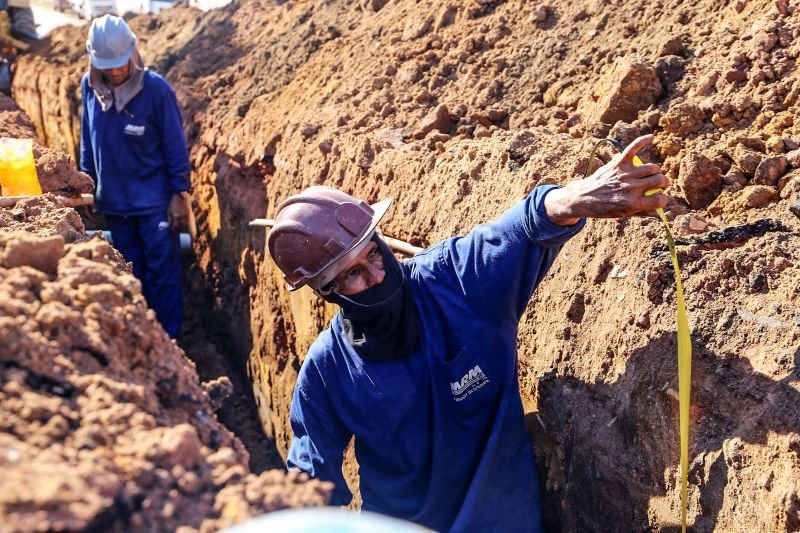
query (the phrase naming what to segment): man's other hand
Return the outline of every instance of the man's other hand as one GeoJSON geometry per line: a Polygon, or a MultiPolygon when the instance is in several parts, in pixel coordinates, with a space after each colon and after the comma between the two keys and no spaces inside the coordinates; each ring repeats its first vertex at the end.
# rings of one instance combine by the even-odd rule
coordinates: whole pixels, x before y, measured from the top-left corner
{"type": "Polygon", "coordinates": [[[171,228],[175,231],[179,231],[187,226],[189,213],[188,198],[184,199],[180,194],[173,194],[170,203],[167,213],[169,223],[171,228]]]}
{"type": "Polygon", "coordinates": [[[652,143],[653,135],[647,135],[638,138],[589,177],[571,182],[561,189],[556,189],[546,195],[544,206],[548,216],[553,223],[564,226],[575,224],[581,217],[602,218],[621,218],[643,213],[648,213],[667,205],[668,197],[661,192],[646,196],[646,192],[655,189],[665,189],[669,184],[669,180],[663,174],[658,164],[644,164],[640,166],[634,166],[633,159],[637,152],[652,143]]]}

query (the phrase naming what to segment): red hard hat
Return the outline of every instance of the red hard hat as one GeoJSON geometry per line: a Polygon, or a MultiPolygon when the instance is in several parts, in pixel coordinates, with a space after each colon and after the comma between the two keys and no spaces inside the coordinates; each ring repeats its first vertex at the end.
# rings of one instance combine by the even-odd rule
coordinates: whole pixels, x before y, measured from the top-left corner
{"type": "Polygon", "coordinates": [[[392,200],[386,200],[370,205],[336,189],[323,186],[314,186],[284,200],[279,207],[275,222],[268,236],[268,248],[271,256],[282,272],[292,291],[308,284],[318,291],[332,280],[346,264],[365,247],[376,227],[388,209],[392,200]]]}

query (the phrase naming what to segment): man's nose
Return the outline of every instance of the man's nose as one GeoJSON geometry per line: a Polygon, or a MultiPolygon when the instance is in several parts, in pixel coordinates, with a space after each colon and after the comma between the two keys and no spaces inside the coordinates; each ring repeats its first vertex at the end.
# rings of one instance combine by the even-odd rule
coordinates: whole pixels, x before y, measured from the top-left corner
{"type": "Polygon", "coordinates": [[[367,285],[369,287],[379,284],[384,280],[385,274],[385,269],[379,268],[375,265],[371,264],[367,264],[366,268],[368,276],[367,285]]]}

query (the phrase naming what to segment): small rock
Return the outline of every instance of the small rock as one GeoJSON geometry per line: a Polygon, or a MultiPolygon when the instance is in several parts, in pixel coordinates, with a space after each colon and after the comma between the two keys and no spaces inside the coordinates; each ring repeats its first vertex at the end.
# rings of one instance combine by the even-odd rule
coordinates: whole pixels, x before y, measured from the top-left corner
{"type": "Polygon", "coordinates": [[[743,188],[745,189],[741,193],[744,199],[744,206],[747,208],[754,208],[762,206],[773,200],[777,199],[779,195],[776,188],[763,185],[754,185],[743,188]]]}
{"type": "Polygon", "coordinates": [[[800,169],[795,169],[780,177],[777,184],[777,188],[783,199],[788,198],[793,193],[800,192],[800,169]]]}
{"type": "Polygon", "coordinates": [[[778,36],[773,33],[759,33],[754,41],[754,45],[758,51],[763,53],[767,53],[773,49],[777,45],[778,41],[778,36]]]}
{"type": "Polygon", "coordinates": [[[720,169],[707,157],[701,154],[689,153],[680,163],[678,182],[684,193],[687,202],[690,207],[695,209],[704,208],[710,204],[721,192],[722,182],[722,174],[720,169]]]}
{"type": "Polygon", "coordinates": [[[492,121],[490,119],[487,114],[481,111],[475,111],[469,117],[469,121],[476,122],[481,125],[488,128],[492,125],[492,121]]]}
{"type": "Polygon", "coordinates": [[[774,136],[769,138],[766,142],[766,147],[769,153],[776,154],[783,154],[786,149],[784,141],[781,137],[774,136]]]}
{"type": "Polygon", "coordinates": [[[387,4],[389,0],[368,0],[368,4],[371,9],[373,12],[377,12],[381,9],[387,4]]]}
{"type": "Polygon", "coordinates": [[[699,96],[706,96],[712,93],[721,74],[718,70],[712,70],[712,71],[701,76],[695,90],[699,96]]]}
{"type": "Polygon", "coordinates": [[[723,184],[727,186],[739,186],[739,188],[746,186],[748,182],[747,176],[741,171],[732,167],[728,174],[723,177],[723,184]]]}
{"type": "Polygon", "coordinates": [[[767,284],[767,280],[766,276],[762,273],[752,273],[748,279],[748,284],[751,289],[755,291],[760,291],[764,289],[767,284]]]}
{"type": "Polygon", "coordinates": [[[443,28],[451,25],[455,22],[457,10],[455,6],[451,5],[448,5],[440,12],[436,19],[434,27],[435,31],[439,32],[438,31],[443,28]]]}
{"type": "Polygon", "coordinates": [[[668,109],[666,113],[660,118],[659,123],[660,127],[667,133],[674,133],[682,137],[685,137],[697,132],[704,126],[707,117],[702,109],[697,105],[690,103],[678,103],[668,109]]]}
{"type": "Polygon", "coordinates": [[[785,156],[789,164],[794,168],[800,168],[800,149],[794,149],[785,154],[785,156]]]}
{"type": "Polygon", "coordinates": [[[695,234],[707,232],[709,227],[708,222],[699,216],[693,213],[689,213],[678,217],[676,217],[674,225],[675,231],[679,234],[695,234]]]}
{"type": "Polygon", "coordinates": [[[416,96],[414,99],[417,103],[424,104],[430,102],[433,97],[427,89],[422,89],[416,96]]]}
{"type": "Polygon", "coordinates": [[[612,269],[610,273],[610,277],[615,279],[627,277],[628,273],[627,269],[623,269],[620,265],[615,264],[612,269]]]}
{"type": "Polygon", "coordinates": [[[322,154],[326,155],[332,151],[333,143],[334,142],[330,139],[325,139],[321,141],[320,142],[318,146],[319,149],[322,154]]]}
{"type": "Polygon", "coordinates": [[[547,18],[549,13],[549,6],[538,6],[534,11],[531,16],[532,20],[535,22],[540,23],[544,22],[547,18]]]}
{"type": "Polygon", "coordinates": [[[403,41],[409,41],[417,39],[429,33],[433,26],[434,17],[429,17],[423,21],[421,21],[412,18],[405,27],[401,39],[403,41]]]}
{"type": "Polygon", "coordinates": [[[729,82],[729,83],[733,83],[745,81],[748,79],[748,75],[746,71],[737,69],[733,69],[728,71],[725,75],[725,80],[729,82]]]}
{"type": "Polygon", "coordinates": [[[202,387],[208,395],[212,407],[216,412],[221,407],[226,399],[233,393],[234,388],[230,379],[226,376],[222,376],[210,381],[202,383],[202,387]]]}
{"type": "Polygon", "coordinates": [[[758,166],[764,158],[764,154],[761,153],[749,148],[743,144],[737,144],[732,155],[732,159],[743,172],[749,176],[753,176],[758,166]]]}
{"type": "Polygon", "coordinates": [[[321,128],[320,124],[309,123],[304,125],[301,130],[301,134],[304,139],[308,139],[316,134],[321,128]]]}
{"type": "Polygon", "coordinates": [[[473,138],[483,138],[491,136],[491,130],[483,125],[478,125],[475,129],[473,133],[473,138]]]}
{"type": "Polygon", "coordinates": [[[779,178],[785,173],[788,167],[788,161],[785,155],[778,155],[763,159],[756,169],[752,180],[754,184],[776,186],[779,178]]]}
{"type": "Polygon", "coordinates": [[[202,445],[193,426],[183,423],[168,429],[162,440],[161,445],[163,449],[169,457],[171,464],[176,464],[188,468],[197,463],[201,457],[201,449],[202,445]]]}
{"type": "Polygon", "coordinates": [[[419,127],[413,135],[414,139],[423,139],[430,132],[434,130],[438,130],[444,133],[448,133],[452,125],[449,112],[446,104],[440,104],[423,120],[419,127]]]}
{"type": "Polygon", "coordinates": [[[572,18],[573,22],[579,22],[583,20],[589,19],[589,15],[585,9],[581,9],[572,18]]]}
{"type": "Polygon", "coordinates": [[[655,68],[652,64],[632,56],[622,58],[613,65],[594,87],[588,100],[596,102],[586,114],[587,122],[601,122],[607,124],[614,124],[619,121],[632,122],[637,118],[640,111],[648,109],[651,105],[657,101],[663,89],[655,68]]]}
{"type": "Polygon", "coordinates": [[[386,103],[382,108],[380,114],[382,118],[386,118],[392,114],[396,111],[395,107],[391,104],[390,103],[386,103]]]}
{"type": "Polygon", "coordinates": [[[791,213],[792,213],[799,218],[800,218],[800,202],[798,202],[788,207],[791,213]]]}
{"type": "Polygon", "coordinates": [[[774,477],[774,472],[765,472],[761,477],[759,481],[759,485],[764,489],[768,491],[771,490],[774,477]]]}
{"type": "Polygon", "coordinates": [[[678,56],[665,56],[658,59],[656,63],[656,72],[663,86],[667,86],[680,80],[684,74],[686,60],[678,56]]]}
{"type": "Polygon", "coordinates": [[[644,115],[644,119],[648,126],[655,128],[658,124],[663,115],[661,111],[656,109],[649,112],[644,115]]]}

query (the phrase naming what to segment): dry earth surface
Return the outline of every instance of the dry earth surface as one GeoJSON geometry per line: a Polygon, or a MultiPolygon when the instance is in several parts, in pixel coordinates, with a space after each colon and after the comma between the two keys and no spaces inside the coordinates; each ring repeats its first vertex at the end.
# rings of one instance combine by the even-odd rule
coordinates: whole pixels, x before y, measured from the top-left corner
{"type": "MultiPolygon", "coordinates": [[[[627,143],[640,134],[655,133],[656,141],[642,158],[660,164],[671,179],[669,215],[677,235],[694,348],[689,519],[695,531],[800,531],[800,153],[800,125],[796,112],[800,88],[800,14],[794,1],[577,0],[572,2],[360,0],[278,2],[245,0],[208,14],[182,7],[130,20],[147,63],[173,83],[183,106],[193,165],[194,207],[201,234],[193,246],[201,272],[232,332],[231,355],[250,371],[264,429],[284,456],[289,442],[288,407],[294,380],[307,348],[335,311],[305,290],[290,294],[264,250],[264,230],[247,227],[250,219],[273,215],[280,200],[312,184],[329,184],[370,200],[395,198],[384,232],[423,247],[500,214],[538,184],[580,179],[595,141],[610,134],[627,143]]],[[[674,282],[661,226],[653,217],[618,221],[592,221],[566,248],[531,303],[519,331],[520,385],[542,470],[547,526],[562,531],[674,531],[679,524],[674,282]]],[[[74,155],[78,137],[79,80],[87,65],[84,30],[63,27],[17,63],[13,94],[47,145],[74,155]]],[[[356,466],[351,456],[346,466],[356,484],[356,466]]],[[[198,422],[183,414],[199,436],[198,422]]]]}

